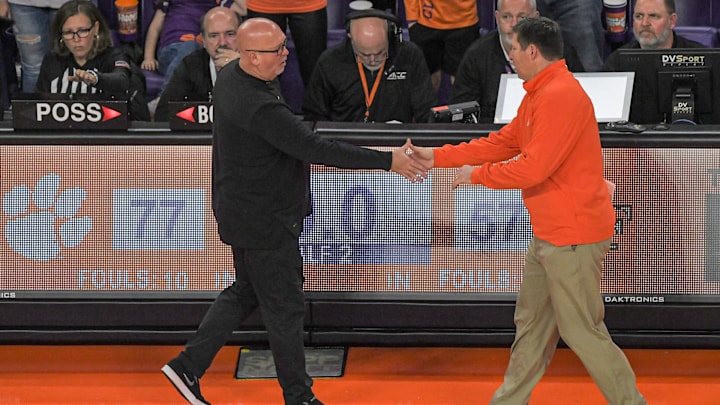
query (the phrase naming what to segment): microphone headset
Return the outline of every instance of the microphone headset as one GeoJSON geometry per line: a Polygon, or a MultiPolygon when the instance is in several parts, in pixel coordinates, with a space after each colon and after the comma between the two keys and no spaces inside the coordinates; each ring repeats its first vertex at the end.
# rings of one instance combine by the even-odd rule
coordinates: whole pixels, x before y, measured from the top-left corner
{"type": "Polygon", "coordinates": [[[346,16],[345,23],[346,31],[349,35],[352,21],[363,18],[374,17],[386,20],[388,25],[388,35],[389,43],[391,46],[396,43],[402,42],[402,29],[400,25],[399,19],[395,16],[379,9],[374,9],[370,9],[353,11],[346,16]]]}

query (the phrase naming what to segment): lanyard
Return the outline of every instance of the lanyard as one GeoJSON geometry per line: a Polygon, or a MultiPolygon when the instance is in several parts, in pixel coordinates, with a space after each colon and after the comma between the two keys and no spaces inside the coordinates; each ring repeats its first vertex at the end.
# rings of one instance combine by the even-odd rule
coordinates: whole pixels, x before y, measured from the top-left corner
{"type": "MultiPolygon", "coordinates": [[[[369,109],[373,101],[380,83],[382,77],[381,73],[377,76],[372,89],[370,93],[368,93],[368,88],[367,81],[365,73],[364,68],[360,60],[358,58],[358,68],[362,83],[365,97],[366,110],[365,113],[365,122],[367,122],[370,115],[369,109]]],[[[381,66],[378,72],[384,72],[384,67],[385,61],[383,61],[381,66]]]]}

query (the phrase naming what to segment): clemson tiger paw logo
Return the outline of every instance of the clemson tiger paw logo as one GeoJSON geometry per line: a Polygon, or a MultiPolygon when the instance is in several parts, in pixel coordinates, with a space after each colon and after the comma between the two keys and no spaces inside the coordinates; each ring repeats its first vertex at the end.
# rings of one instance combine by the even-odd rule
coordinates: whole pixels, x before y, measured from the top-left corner
{"type": "Polygon", "coordinates": [[[44,261],[61,258],[61,253],[64,248],[73,248],[81,243],[92,228],[92,220],[89,216],[75,217],[86,197],[86,191],[78,187],[60,191],[60,176],[52,172],[38,180],[33,190],[25,184],[15,187],[3,196],[3,211],[8,218],[5,228],[5,237],[12,250],[29,259],[44,261]]]}

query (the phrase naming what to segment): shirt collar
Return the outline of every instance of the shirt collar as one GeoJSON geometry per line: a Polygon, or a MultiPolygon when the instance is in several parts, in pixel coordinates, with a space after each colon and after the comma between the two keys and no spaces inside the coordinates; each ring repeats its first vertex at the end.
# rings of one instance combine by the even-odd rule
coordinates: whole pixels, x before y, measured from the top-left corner
{"type": "Polygon", "coordinates": [[[508,64],[512,70],[512,72],[508,72],[506,73],[511,73],[515,72],[515,68],[513,63],[510,58],[508,53],[503,45],[502,38],[498,31],[498,38],[500,46],[500,48],[508,64]]]}
{"type": "Polygon", "coordinates": [[[523,87],[528,94],[539,89],[543,87],[546,83],[559,74],[563,72],[569,72],[566,66],[565,59],[561,59],[549,65],[544,69],[540,72],[532,79],[523,83],[523,87]]]}
{"type": "Polygon", "coordinates": [[[217,72],[215,64],[213,59],[211,57],[209,60],[209,66],[211,78],[211,82],[213,87],[214,87],[216,80],[217,76],[217,72]]]}

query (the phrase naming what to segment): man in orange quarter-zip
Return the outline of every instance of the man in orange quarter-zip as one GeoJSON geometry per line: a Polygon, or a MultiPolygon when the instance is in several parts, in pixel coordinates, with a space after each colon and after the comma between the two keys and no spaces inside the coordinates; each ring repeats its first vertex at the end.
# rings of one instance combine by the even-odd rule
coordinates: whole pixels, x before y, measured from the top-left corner
{"type": "Polygon", "coordinates": [[[514,121],[488,136],[456,145],[446,145],[436,149],[411,146],[413,157],[428,167],[459,167],[452,185],[481,184],[492,189],[521,189],[534,234],[527,250],[522,281],[516,302],[515,317],[516,333],[503,383],[491,400],[492,405],[528,404],[533,389],[551,360],[560,337],[578,356],[609,403],[613,405],[639,405],[647,403],[636,387],[635,375],[625,355],[613,341],[604,323],[604,306],[600,290],[603,260],[609,249],[615,218],[610,189],[603,177],[603,162],[599,131],[591,101],[562,59],[563,41],[559,25],[546,17],[524,19],[515,26],[510,55],[526,92],[514,121]]]}

